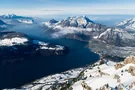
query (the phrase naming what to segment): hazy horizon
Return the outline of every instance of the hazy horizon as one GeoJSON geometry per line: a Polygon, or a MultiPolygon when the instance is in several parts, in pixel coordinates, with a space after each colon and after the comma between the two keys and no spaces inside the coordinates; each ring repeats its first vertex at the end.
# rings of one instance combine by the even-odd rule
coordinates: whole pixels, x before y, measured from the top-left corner
{"type": "Polygon", "coordinates": [[[135,3],[135,1],[133,0],[99,0],[85,0],[81,1],[75,0],[41,0],[7,0],[2,0],[0,4],[1,12],[1,14],[5,14],[12,13],[20,15],[38,16],[43,15],[78,15],[99,14],[97,15],[103,14],[101,15],[108,14],[116,14],[123,15],[121,14],[134,15],[135,13],[135,7],[133,3],[135,3]]]}

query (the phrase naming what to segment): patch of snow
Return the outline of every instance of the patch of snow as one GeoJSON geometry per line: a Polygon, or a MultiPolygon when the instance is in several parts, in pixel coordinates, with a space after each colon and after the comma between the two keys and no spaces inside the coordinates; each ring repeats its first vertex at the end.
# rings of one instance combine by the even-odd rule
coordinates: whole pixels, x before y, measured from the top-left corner
{"type": "Polygon", "coordinates": [[[38,40],[33,40],[33,43],[39,45],[45,45],[45,46],[49,44],[50,43],[46,43],[38,40]]]}
{"type": "Polygon", "coordinates": [[[64,46],[56,45],[56,50],[64,50],[64,46]]]}
{"type": "Polygon", "coordinates": [[[26,24],[33,24],[33,21],[32,20],[24,19],[16,19],[20,22],[26,24]]]}
{"type": "Polygon", "coordinates": [[[15,37],[14,38],[8,39],[4,39],[0,40],[0,46],[11,46],[16,45],[23,44],[29,40],[27,38],[23,38],[15,37]]]}
{"type": "Polygon", "coordinates": [[[77,68],[79,69],[75,69],[71,70],[58,74],[51,75],[40,79],[33,82],[34,84],[35,82],[35,85],[31,84],[26,85],[22,86],[23,90],[25,88],[26,89],[35,90],[35,88],[42,88],[42,90],[45,90],[49,88],[54,84],[66,83],[68,79],[74,78],[78,76],[80,73],[81,72],[83,71],[83,68],[77,68]]]}

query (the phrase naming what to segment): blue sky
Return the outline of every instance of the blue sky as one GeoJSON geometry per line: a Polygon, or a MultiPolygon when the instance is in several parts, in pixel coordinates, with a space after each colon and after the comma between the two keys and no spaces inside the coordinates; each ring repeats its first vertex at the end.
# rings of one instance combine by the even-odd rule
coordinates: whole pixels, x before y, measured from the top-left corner
{"type": "Polygon", "coordinates": [[[1,0],[0,3],[0,8],[1,14],[13,13],[21,15],[55,15],[72,14],[70,15],[79,14],[135,14],[135,0],[1,0]]]}

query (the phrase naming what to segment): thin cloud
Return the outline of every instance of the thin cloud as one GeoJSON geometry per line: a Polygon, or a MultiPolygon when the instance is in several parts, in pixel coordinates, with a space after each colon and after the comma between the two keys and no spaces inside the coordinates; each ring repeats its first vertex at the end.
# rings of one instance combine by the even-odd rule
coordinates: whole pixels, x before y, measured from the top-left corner
{"type": "Polygon", "coordinates": [[[60,6],[50,7],[37,8],[29,9],[16,9],[18,8],[14,9],[1,9],[1,14],[14,13],[14,14],[23,15],[33,15],[31,16],[35,15],[33,16],[40,15],[63,15],[68,14],[68,15],[85,14],[83,15],[88,14],[135,14],[135,6],[132,4],[127,4],[129,5],[125,4],[121,5],[117,4],[113,5],[115,4],[90,4],[88,6],[88,4],[85,6],[64,6],[58,7],[60,6]]]}

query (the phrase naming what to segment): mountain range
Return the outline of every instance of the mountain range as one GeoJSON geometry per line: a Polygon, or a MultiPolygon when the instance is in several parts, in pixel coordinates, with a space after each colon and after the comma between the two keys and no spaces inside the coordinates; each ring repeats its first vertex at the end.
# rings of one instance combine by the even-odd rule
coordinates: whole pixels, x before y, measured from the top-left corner
{"type": "MultiPolygon", "coordinates": [[[[102,55],[105,56],[111,56],[126,57],[129,55],[135,55],[134,50],[135,52],[135,34],[130,32],[127,32],[129,31],[119,27],[108,27],[108,26],[97,23],[89,19],[88,17],[84,16],[75,16],[73,17],[69,17],[60,21],[54,20],[55,19],[48,21],[50,22],[43,22],[42,25],[45,26],[49,27],[48,31],[53,31],[53,34],[51,35],[58,36],[56,37],[61,36],[67,38],[75,39],[83,41],[89,42],[89,46],[92,51],[102,55]],[[120,49],[121,51],[121,52],[119,51],[120,49]],[[131,48],[133,49],[128,49],[131,48]],[[111,50],[112,49],[114,50],[111,50]]],[[[130,21],[128,25],[131,23],[130,21]]],[[[133,23],[133,18],[132,21],[133,23]]]]}
{"type": "Polygon", "coordinates": [[[135,18],[131,18],[131,19],[124,20],[120,22],[117,24],[116,23],[116,27],[117,27],[127,30],[135,30],[135,18]]]}
{"type": "MultiPolygon", "coordinates": [[[[88,46],[90,49],[92,51],[99,54],[102,58],[98,62],[86,67],[71,70],[58,74],[48,76],[35,81],[21,87],[19,88],[21,89],[42,90],[85,90],[83,89],[90,90],[135,90],[135,57],[129,55],[135,55],[135,34],[128,31],[127,27],[131,26],[133,27],[129,29],[133,29],[134,25],[134,20],[123,21],[121,24],[116,25],[116,27],[109,27],[105,25],[99,24],[89,19],[89,18],[85,16],[81,16],[77,17],[76,16],[72,17],[69,17],[60,21],[53,19],[47,22],[43,22],[42,25],[48,27],[47,32],[52,32],[53,31],[52,35],[62,35],[62,37],[68,38],[75,39],[87,42],[89,43],[88,46]],[[123,58],[127,58],[122,62],[119,61],[119,60],[123,58]],[[118,62],[119,63],[112,61],[117,61],[118,58],[118,62]],[[126,57],[129,56],[131,57],[126,57]]],[[[31,39],[23,34],[11,32],[3,32],[0,36],[1,40],[0,41],[0,47],[1,51],[4,51],[4,53],[0,53],[0,55],[2,55],[6,53],[14,59],[12,56],[20,55],[20,53],[24,55],[28,55],[32,53],[34,55],[63,55],[68,52],[68,48],[64,46],[56,45],[49,44],[45,42],[33,39],[31,39]],[[23,47],[23,51],[22,49],[21,47],[23,47]]],[[[8,57],[4,57],[3,61],[6,58],[7,62],[1,62],[4,63],[10,63],[11,58],[10,61],[8,57]]],[[[5,17],[8,18],[10,17],[5,17]]]]}
{"type": "Polygon", "coordinates": [[[2,20],[9,24],[16,24],[20,23],[27,24],[33,24],[34,23],[34,19],[31,17],[20,16],[13,14],[9,14],[5,15],[1,15],[0,18],[2,20]]]}

